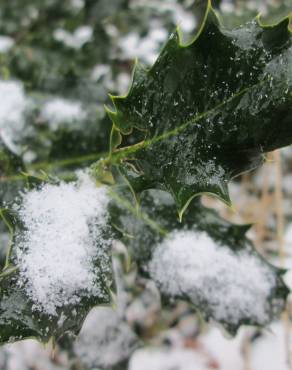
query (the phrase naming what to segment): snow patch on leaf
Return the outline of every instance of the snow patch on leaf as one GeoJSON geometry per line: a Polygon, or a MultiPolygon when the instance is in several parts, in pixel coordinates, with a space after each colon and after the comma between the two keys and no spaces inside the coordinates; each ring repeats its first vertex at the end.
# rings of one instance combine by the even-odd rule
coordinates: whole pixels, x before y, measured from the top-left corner
{"type": "Polygon", "coordinates": [[[218,245],[205,233],[199,233],[191,231],[173,231],[155,250],[149,266],[150,274],[160,287],[163,293],[175,297],[188,297],[195,305],[205,308],[207,313],[216,320],[226,322],[233,325],[237,325],[247,319],[264,325],[269,319],[273,308],[268,301],[276,287],[276,275],[272,268],[263,262],[259,257],[247,250],[242,250],[235,253],[226,246],[218,245]]]}
{"type": "Polygon", "coordinates": [[[92,297],[103,298],[106,276],[110,268],[108,252],[111,240],[106,240],[102,233],[106,230],[108,216],[107,212],[108,198],[106,186],[96,187],[95,183],[87,176],[83,176],[77,183],[61,183],[57,185],[45,184],[38,190],[32,190],[23,194],[20,206],[15,206],[24,228],[16,233],[15,244],[15,259],[20,271],[19,285],[24,287],[27,294],[34,303],[34,308],[50,315],[57,315],[56,309],[69,304],[78,304],[83,297],[92,297]]]}

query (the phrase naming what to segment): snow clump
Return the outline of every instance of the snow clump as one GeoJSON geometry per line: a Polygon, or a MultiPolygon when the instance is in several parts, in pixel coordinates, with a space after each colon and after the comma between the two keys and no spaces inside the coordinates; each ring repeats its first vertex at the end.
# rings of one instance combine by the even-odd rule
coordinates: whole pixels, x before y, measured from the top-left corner
{"type": "Polygon", "coordinates": [[[190,231],[173,231],[155,250],[149,268],[150,274],[160,287],[163,293],[174,297],[179,296],[187,296],[195,304],[199,306],[203,305],[211,316],[218,321],[223,321],[236,325],[243,320],[248,319],[263,324],[267,322],[271,313],[271,304],[267,301],[276,285],[275,274],[270,266],[263,263],[260,258],[248,251],[242,251],[234,252],[226,246],[219,245],[205,233],[190,231]]]}
{"type": "Polygon", "coordinates": [[[56,309],[69,304],[78,304],[82,298],[94,296],[102,300],[106,299],[104,284],[107,279],[110,268],[110,262],[108,252],[110,241],[103,236],[108,221],[107,207],[109,200],[106,186],[96,187],[95,183],[85,174],[78,182],[66,183],[61,183],[57,185],[45,184],[39,189],[35,189],[22,194],[21,204],[13,206],[18,213],[24,229],[17,232],[14,251],[16,262],[19,267],[19,286],[24,287],[27,294],[34,304],[33,308],[51,315],[57,315],[56,309]]]}

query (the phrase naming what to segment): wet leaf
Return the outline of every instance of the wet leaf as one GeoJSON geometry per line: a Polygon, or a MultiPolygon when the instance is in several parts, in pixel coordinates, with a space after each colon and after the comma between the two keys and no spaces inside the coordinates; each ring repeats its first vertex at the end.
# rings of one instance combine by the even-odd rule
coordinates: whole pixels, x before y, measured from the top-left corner
{"type": "MultiPolygon", "coordinates": [[[[56,314],[49,314],[33,301],[26,288],[26,283],[20,275],[20,271],[15,253],[15,249],[18,243],[28,232],[21,220],[16,209],[11,211],[6,208],[1,210],[0,215],[9,232],[12,236],[12,242],[7,254],[5,265],[0,273],[0,343],[5,343],[32,337],[36,338],[43,342],[47,342],[53,336],[57,341],[67,334],[74,335],[78,333],[88,312],[95,306],[100,305],[107,305],[111,304],[111,297],[110,286],[112,279],[110,250],[107,250],[108,256],[107,260],[103,255],[103,260],[102,265],[99,259],[99,252],[94,258],[92,263],[95,268],[95,276],[99,291],[99,295],[89,294],[81,294],[75,303],[63,301],[61,306],[56,307],[56,314]],[[106,266],[104,266],[106,260],[106,266]]],[[[112,235],[110,227],[103,231],[102,239],[111,241],[112,235]]],[[[39,179],[28,178],[29,185],[39,187],[41,183],[39,179]]],[[[103,248],[103,253],[106,253],[104,248],[100,246],[97,240],[96,248],[103,248]]]]}
{"type": "Polygon", "coordinates": [[[36,338],[43,342],[47,342],[53,335],[57,340],[67,333],[77,334],[81,328],[83,321],[91,308],[99,304],[108,304],[109,300],[101,302],[93,299],[84,299],[77,305],[71,305],[66,307],[58,313],[58,316],[49,316],[35,310],[32,303],[28,298],[23,290],[17,284],[17,271],[7,277],[2,279],[0,285],[0,343],[5,343],[32,337],[36,338]]]}
{"type": "MultiPolygon", "coordinates": [[[[215,241],[218,247],[222,246],[229,249],[236,255],[240,256],[243,251],[254,258],[262,266],[269,268],[276,280],[275,288],[271,290],[267,304],[269,313],[264,325],[278,317],[285,308],[287,298],[289,290],[283,281],[282,276],[285,271],[272,266],[261,256],[257,253],[250,240],[245,236],[251,225],[235,225],[221,218],[216,211],[202,206],[199,199],[194,199],[185,213],[184,221],[181,223],[176,215],[176,206],[172,197],[165,191],[149,190],[144,192],[141,197],[141,207],[137,209],[131,200],[131,196],[124,190],[115,190],[115,202],[112,206],[112,221],[115,225],[120,239],[128,246],[132,260],[136,262],[142,275],[148,275],[148,264],[152,257],[155,250],[167,237],[172,231],[185,231],[204,232],[215,241]]],[[[223,319],[219,321],[231,334],[235,334],[241,325],[249,325],[264,326],[252,317],[246,317],[236,321],[223,319]]],[[[214,319],[211,307],[205,302],[194,302],[191,296],[185,293],[174,298],[188,301],[196,307],[207,320],[214,319]]],[[[173,298],[162,292],[165,299],[169,301],[173,298]]],[[[201,289],[208,289],[205,285],[201,289]]],[[[161,266],[162,270],[168,267],[161,266]]],[[[172,278],[179,279],[178,275],[172,278]]]]}
{"type": "Polygon", "coordinates": [[[209,193],[230,204],[227,184],[230,179],[245,171],[255,168],[262,162],[264,153],[292,143],[292,128],[291,124],[292,110],[292,37],[289,28],[289,16],[274,26],[263,25],[258,18],[236,29],[226,30],[219,22],[209,3],[202,26],[192,42],[182,46],[179,30],[172,34],[153,67],[149,71],[137,62],[134,72],[132,84],[127,96],[111,97],[116,111],[108,111],[112,121],[115,141],[112,146],[113,152],[108,162],[121,165],[123,171],[135,191],[139,192],[148,188],[159,188],[169,191],[173,196],[181,215],[193,197],[203,193],[209,193]],[[122,135],[118,149],[116,147],[118,134],[122,135]]]}

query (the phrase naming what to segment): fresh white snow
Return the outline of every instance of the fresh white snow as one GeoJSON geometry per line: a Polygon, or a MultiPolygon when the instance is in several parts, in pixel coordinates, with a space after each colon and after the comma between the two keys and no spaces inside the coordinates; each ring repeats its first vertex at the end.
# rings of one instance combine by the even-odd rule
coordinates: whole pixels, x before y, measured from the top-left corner
{"type": "Polygon", "coordinates": [[[205,233],[189,231],[174,231],[156,248],[149,266],[150,275],[158,284],[163,292],[171,296],[188,296],[194,304],[205,304],[215,320],[221,320],[236,324],[241,320],[249,318],[260,323],[265,323],[269,317],[269,309],[268,298],[276,283],[274,275],[270,267],[262,263],[255,257],[248,252],[242,251],[236,254],[227,247],[219,245],[205,233]]]}
{"type": "Polygon", "coordinates": [[[56,308],[78,303],[82,297],[92,295],[102,298],[103,292],[101,288],[102,281],[99,276],[107,272],[110,264],[107,252],[110,243],[103,238],[102,234],[107,222],[107,205],[109,200],[106,186],[98,187],[87,175],[83,175],[81,179],[74,183],[62,183],[58,185],[45,184],[38,190],[32,190],[23,194],[20,206],[15,206],[26,231],[18,231],[15,246],[16,261],[20,270],[19,284],[25,287],[26,292],[33,302],[35,309],[43,311],[51,315],[56,315],[56,308]],[[100,267],[95,267],[94,262],[98,259],[100,267]]]}

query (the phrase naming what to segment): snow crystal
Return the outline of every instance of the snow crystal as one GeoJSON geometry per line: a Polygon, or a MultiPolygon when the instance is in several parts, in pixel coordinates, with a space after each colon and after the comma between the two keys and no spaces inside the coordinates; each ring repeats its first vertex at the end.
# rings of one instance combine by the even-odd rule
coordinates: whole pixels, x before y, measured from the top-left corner
{"type": "Polygon", "coordinates": [[[86,112],[83,109],[81,103],[61,98],[54,98],[46,103],[43,107],[41,111],[41,119],[47,121],[49,124],[51,129],[55,130],[59,128],[60,124],[69,123],[80,121],[84,120],[86,116],[86,112]]]}
{"type": "Polygon", "coordinates": [[[194,304],[205,305],[210,314],[218,321],[222,320],[236,325],[242,320],[249,318],[260,323],[265,323],[269,317],[270,309],[267,301],[276,283],[273,271],[268,265],[264,265],[257,257],[246,251],[232,252],[228,247],[217,245],[205,232],[198,233],[191,231],[175,231],[167,237],[165,241],[158,245],[149,266],[149,270],[152,277],[158,284],[163,292],[171,296],[188,296],[194,304]]]}
{"type": "Polygon", "coordinates": [[[74,347],[76,353],[83,365],[84,365],[88,368],[98,367],[107,368],[114,366],[128,358],[137,347],[137,338],[128,325],[120,319],[116,311],[111,308],[103,308],[99,307],[92,310],[87,317],[74,347]]]}
{"type": "Polygon", "coordinates": [[[20,270],[20,286],[24,286],[27,293],[34,303],[34,308],[52,315],[56,315],[56,308],[69,304],[77,304],[82,297],[92,295],[103,298],[102,282],[99,278],[102,274],[104,279],[110,265],[107,252],[109,241],[104,240],[103,233],[106,227],[108,198],[106,186],[97,187],[89,177],[84,175],[79,181],[72,183],[62,183],[58,185],[46,184],[39,190],[35,189],[23,194],[21,204],[14,206],[23,224],[25,231],[18,231],[16,236],[15,251],[16,262],[20,270]],[[95,260],[99,260],[99,267],[95,266],[95,260]]]}
{"type": "Polygon", "coordinates": [[[55,30],[54,33],[54,38],[58,41],[62,42],[68,47],[75,49],[80,49],[83,45],[91,40],[93,34],[93,30],[92,27],[84,25],[79,27],[72,33],[60,28],[55,30]]]}
{"type": "Polygon", "coordinates": [[[25,125],[24,114],[27,107],[28,101],[25,96],[23,86],[20,82],[10,80],[8,81],[0,80],[0,94],[1,98],[0,119],[0,134],[2,139],[9,149],[14,152],[18,152],[17,143],[21,136],[25,125]]]}
{"type": "Polygon", "coordinates": [[[11,37],[7,36],[0,35],[0,53],[6,53],[14,45],[14,41],[11,37]]]}
{"type": "Polygon", "coordinates": [[[135,351],[130,361],[129,366],[129,370],[174,370],[205,370],[210,369],[209,364],[208,358],[201,354],[190,349],[178,348],[170,350],[165,348],[159,349],[150,348],[148,349],[142,349],[135,351]]]}

